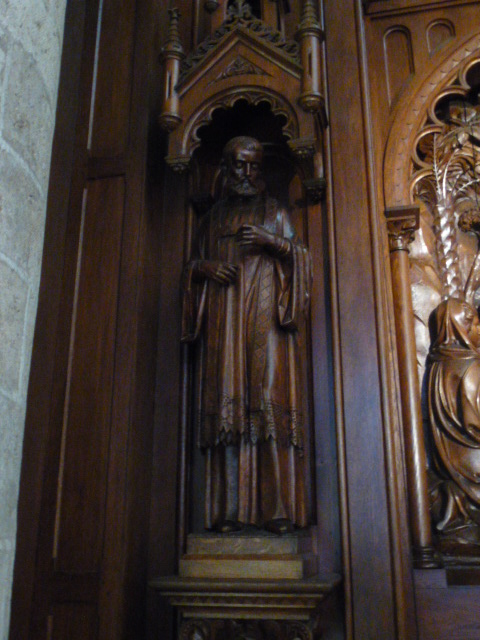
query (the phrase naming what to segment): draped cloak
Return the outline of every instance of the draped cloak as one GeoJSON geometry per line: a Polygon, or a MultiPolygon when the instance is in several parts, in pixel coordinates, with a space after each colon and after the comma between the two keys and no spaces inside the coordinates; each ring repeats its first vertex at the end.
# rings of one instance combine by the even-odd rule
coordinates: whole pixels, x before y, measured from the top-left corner
{"type": "MultiPolygon", "coordinates": [[[[183,342],[197,342],[196,413],[199,445],[206,452],[225,445],[239,445],[239,520],[260,525],[268,516],[268,507],[256,496],[271,479],[258,477],[255,448],[258,444],[273,440],[280,450],[282,489],[288,517],[299,526],[307,525],[304,452],[306,425],[304,390],[301,382],[302,366],[298,342],[298,331],[309,303],[311,280],[310,253],[297,238],[287,213],[274,199],[261,196],[255,198],[226,198],[217,203],[201,221],[193,257],[184,272],[183,342]],[[235,241],[235,233],[245,224],[258,226],[287,241],[287,255],[281,257],[263,248],[243,248],[235,241]],[[238,269],[236,281],[227,286],[211,279],[195,282],[195,260],[216,260],[236,265],[238,269]]],[[[207,504],[207,527],[212,526],[216,516],[207,504]]],[[[218,482],[216,477],[207,479],[207,494],[209,482],[218,482]]]]}
{"type": "MultiPolygon", "coordinates": [[[[450,483],[450,491],[460,503],[460,510],[469,516],[480,507],[480,353],[470,338],[465,316],[466,303],[458,299],[452,298],[440,304],[434,313],[433,324],[434,341],[429,355],[430,365],[428,383],[430,426],[434,444],[434,459],[441,476],[450,483]]],[[[454,525],[455,516],[448,508],[441,523],[437,525],[439,529],[445,530],[454,525]]],[[[472,307],[471,312],[477,314],[472,307]]]]}

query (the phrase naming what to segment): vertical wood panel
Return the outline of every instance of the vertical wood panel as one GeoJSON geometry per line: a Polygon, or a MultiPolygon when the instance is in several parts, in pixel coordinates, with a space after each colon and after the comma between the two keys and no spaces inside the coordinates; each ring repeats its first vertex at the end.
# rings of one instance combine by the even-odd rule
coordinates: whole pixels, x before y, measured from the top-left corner
{"type": "Polygon", "coordinates": [[[96,180],[87,189],[84,226],[80,249],[78,299],[74,312],[76,316],[72,329],[70,384],[67,394],[64,419],[65,439],[65,453],[59,481],[59,535],[56,568],[61,571],[90,572],[99,571],[105,514],[105,501],[112,392],[120,250],[123,215],[124,179],[96,180]]]}
{"type": "Polygon", "coordinates": [[[48,640],[95,640],[97,637],[97,620],[95,606],[84,604],[72,604],[68,603],[55,606],[49,620],[48,640]]]}
{"type": "Polygon", "coordinates": [[[480,623],[479,590],[478,586],[448,586],[444,570],[420,570],[415,572],[415,582],[419,624],[419,640],[478,640],[480,636],[480,623]]]}
{"type": "Polygon", "coordinates": [[[336,278],[338,289],[338,325],[340,341],[340,361],[335,363],[341,373],[346,462],[347,510],[349,531],[342,532],[349,537],[350,557],[343,560],[351,563],[351,585],[354,637],[390,640],[397,637],[393,585],[384,439],[384,415],[382,409],[378,336],[375,306],[375,288],[373,272],[372,237],[370,227],[367,157],[360,55],[357,43],[361,36],[357,31],[357,16],[354,3],[347,0],[325,0],[325,21],[330,112],[332,202],[335,230],[336,278]]]}
{"type": "Polygon", "coordinates": [[[95,104],[92,127],[91,154],[96,157],[112,157],[126,153],[128,140],[130,100],[132,75],[133,34],[135,23],[135,3],[130,0],[101,0],[100,4],[102,21],[99,43],[97,73],[94,82],[94,98],[95,104]]]}
{"type": "MultiPolygon", "coordinates": [[[[66,250],[66,234],[76,153],[74,132],[77,125],[85,60],[86,32],[91,24],[85,0],[69,0],[67,4],[56,125],[53,147],[39,300],[30,374],[18,511],[18,528],[10,628],[10,640],[28,640],[35,637],[30,631],[31,622],[40,607],[34,600],[34,586],[43,570],[38,568],[44,554],[51,562],[52,540],[48,541],[48,548],[41,545],[39,532],[45,488],[53,471],[50,465],[51,447],[49,422],[52,409],[51,391],[55,373],[58,319],[62,302],[62,281],[66,250]]],[[[44,582],[42,592],[48,591],[44,582]]]]}
{"type": "Polygon", "coordinates": [[[447,20],[437,20],[430,24],[427,29],[427,38],[429,55],[432,55],[440,47],[455,37],[455,29],[453,24],[447,20]]]}
{"type": "Polygon", "coordinates": [[[411,38],[409,30],[403,27],[395,27],[387,31],[384,36],[384,53],[385,59],[386,81],[388,92],[389,104],[391,105],[409,77],[414,72],[413,63],[413,54],[411,42],[411,38]]]}
{"type": "Polygon", "coordinates": [[[148,516],[155,359],[159,288],[157,218],[145,211],[144,198],[148,127],[156,115],[158,56],[153,37],[159,21],[166,17],[166,4],[159,0],[69,0],[56,137],[42,279],[42,292],[37,323],[25,443],[27,469],[23,477],[19,530],[26,532],[17,563],[15,611],[10,640],[44,640],[49,637],[112,640],[143,637],[145,628],[148,516]],[[83,234],[79,234],[82,193],[86,192],[83,234]],[[92,92],[95,96],[94,125],[89,131],[92,92]],[[102,15],[102,27],[96,48],[97,19],[102,15]],[[84,236],[78,260],[79,235],[84,236]],[[92,142],[89,159],[87,139],[92,142]],[[132,86],[137,90],[132,103],[132,86]]]}
{"type": "MultiPolygon", "coordinates": [[[[157,385],[155,403],[155,421],[149,542],[149,578],[160,576],[175,574],[177,558],[177,527],[178,523],[177,500],[180,419],[179,410],[181,403],[181,351],[180,347],[181,323],[181,297],[180,290],[184,259],[183,241],[186,224],[185,208],[186,177],[175,174],[165,167],[161,153],[156,158],[162,165],[162,184],[156,186],[154,193],[163,209],[161,213],[162,250],[158,258],[162,276],[160,295],[158,346],[157,359],[157,385]]],[[[156,640],[159,633],[170,639],[173,633],[174,616],[171,607],[162,599],[151,602],[148,639],[156,640]]]]}

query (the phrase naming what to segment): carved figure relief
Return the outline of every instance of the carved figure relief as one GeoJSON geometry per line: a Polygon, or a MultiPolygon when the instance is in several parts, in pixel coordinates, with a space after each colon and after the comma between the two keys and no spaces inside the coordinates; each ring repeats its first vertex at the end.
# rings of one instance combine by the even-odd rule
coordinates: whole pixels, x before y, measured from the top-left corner
{"type": "Polygon", "coordinates": [[[205,453],[206,469],[205,526],[220,532],[231,532],[248,525],[261,526],[276,533],[285,533],[309,523],[307,467],[304,444],[308,420],[303,405],[298,331],[309,303],[311,272],[309,252],[297,237],[286,210],[266,194],[261,169],[263,152],[260,143],[253,138],[239,137],[231,140],[225,147],[222,164],[225,184],[224,195],[201,220],[192,257],[185,270],[184,291],[183,341],[197,344],[196,371],[197,406],[195,412],[200,446],[205,453]]]}
{"type": "Polygon", "coordinates": [[[480,545],[480,324],[476,309],[470,304],[459,298],[449,297],[436,308],[431,317],[432,344],[429,357],[430,367],[428,378],[428,402],[431,433],[433,437],[433,454],[434,468],[440,480],[432,487],[433,503],[432,513],[437,530],[443,535],[444,543],[450,539],[457,543],[480,545]]]}
{"type": "Polygon", "coordinates": [[[430,111],[430,120],[417,137],[413,160],[416,169],[411,184],[413,198],[421,203],[421,229],[411,251],[413,304],[416,317],[417,350],[421,376],[426,370],[424,404],[430,442],[430,471],[433,522],[443,549],[450,553],[454,545],[480,544],[480,520],[478,516],[480,505],[480,416],[477,397],[480,389],[480,378],[478,342],[478,292],[480,285],[480,259],[478,241],[480,230],[480,108],[477,101],[465,86],[454,85],[440,96],[430,111]]]}

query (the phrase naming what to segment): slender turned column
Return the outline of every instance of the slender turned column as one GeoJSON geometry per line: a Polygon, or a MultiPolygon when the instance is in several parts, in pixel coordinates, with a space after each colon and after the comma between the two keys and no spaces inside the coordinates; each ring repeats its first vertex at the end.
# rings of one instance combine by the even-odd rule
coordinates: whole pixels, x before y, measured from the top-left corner
{"type": "Polygon", "coordinates": [[[417,365],[409,266],[408,245],[414,240],[415,232],[419,226],[419,208],[415,205],[389,209],[385,211],[389,241],[394,307],[402,406],[402,413],[407,472],[407,482],[414,560],[416,567],[429,568],[438,566],[432,544],[432,536],[427,483],[427,466],[417,365]]]}

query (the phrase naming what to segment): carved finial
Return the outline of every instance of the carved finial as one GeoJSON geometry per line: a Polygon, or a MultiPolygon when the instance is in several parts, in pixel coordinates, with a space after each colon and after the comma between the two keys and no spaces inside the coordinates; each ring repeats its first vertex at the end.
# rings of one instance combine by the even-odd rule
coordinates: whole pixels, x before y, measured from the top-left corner
{"type": "Polygon", "coordinates": [[[253,17],[251,8],[249,4],[243,0],[234,0],[233,4],[228,7],[228,13],[230,17],[244,18],[249,18],[253,17]]]}
{"type": "Polygon", "coordinates": [[[181,121],[179,98],[176,89],[179,77],[180,69],[180,63],[184,56],[183,50],[180,38],[179,25],[180,14],[179,10],[175,8],[168,9],[170,19],[167,40],[163,49],[164,71],[164,92],[163,105],[159,120],[161,125],[166,131],[171,132],[178,126],[181,121]]]}
{"type": "Polygon", "coordinates": [[[204,5],[207,12],[211,14],[215,12],[218,8],[220,4],[218,0],[205,0],[205,1],[204,5]]]}
{"type": "Polygon", "coordinates": [[[179,29],[180,11],[176,8],[169,8],[168,11],[170,17],[168,35],[164,50],[165,53],[170,52],[175,52],[183,54],[183,48],[181,42],[179,29]]]}
{"type": "Polygon", "coordinates": [[[299,24],[299,29],[302,30],[312,28],[320,28],[317,17],[317,12],[315,4],[315,0],[304,0],[300,25],[299,24]]]}
{"type": "MultiPolygon", "coordinates": [[[[317,0],[304,0],[301,21],[297,33],[297,38],[301,44],[303,72],[302,77],[302,92],[299,98],[300,104],[305,111],[312,113],[317,113],[322,114],[324,111],[324,101],[321,89],[321,53],[320,44],[323,39],[324,35],[317,17],[317,9],[316,4],[317,0]]],[[[325,114],[321,118],[326,121],[325,114]]]]}

